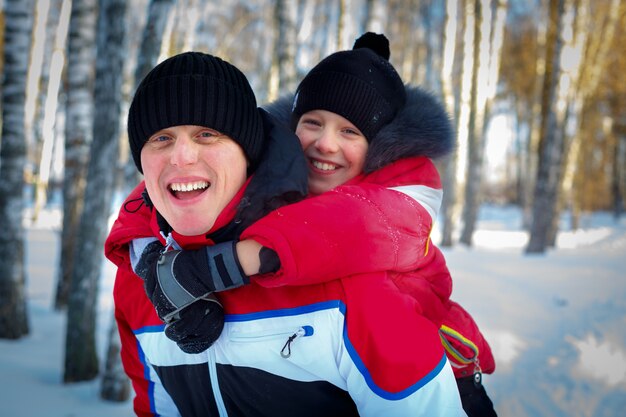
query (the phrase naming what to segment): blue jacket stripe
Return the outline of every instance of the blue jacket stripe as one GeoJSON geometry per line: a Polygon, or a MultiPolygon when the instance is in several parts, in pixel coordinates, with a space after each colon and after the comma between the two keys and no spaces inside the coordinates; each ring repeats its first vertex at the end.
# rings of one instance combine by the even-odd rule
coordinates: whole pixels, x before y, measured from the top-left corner
{"type": "Polygon", "coordinates": [[[138,335],[146,333],[155,333],[164,332],[165,326],[165,324],[161,324],[163,325],[159,325],[145,326],[132,331],[136,335],[138,335]]]}
{"type": "Polygon", "coordinates": [[[339,300],[332,300],[330,301],[322,302],[298,307],[263,311],[259,312],[242,314],[225,314],[225,321],[230,322],[239,322],[250,321],[268,318],[291,316],[309,313],[317,311],[332,309],[338,309],[345,315],[345,304],[339,300]]]}
{"type": "Polygon", "coordinates": [[[411,395],[427,384],[436,377],[443,368],[447,361],[445,353],[443,354],[441,359],[437,365],[426,375],[414,384],[401,391],[395,393],[387,391],[379,387],[373,380],[372,376],[355,349],[348,336],[346,325],[343,332],[344,343],[349,354],[358,370],[363,376],[369,388],[376,394],[382,398],[388,400],[401,400],[411,395]]]}
{"type": "Polygon", "coordinates": [[[138,357],[144,369],[144,378],[148,383],[148,393],[147,393],[149,400],[151,413],[152,412],[156,414],[156,409],[154,391],[155,384],[150,377],[150,368],[146,362],[145,355],[138,339],[136,344],[138,352],[138,357]]]}

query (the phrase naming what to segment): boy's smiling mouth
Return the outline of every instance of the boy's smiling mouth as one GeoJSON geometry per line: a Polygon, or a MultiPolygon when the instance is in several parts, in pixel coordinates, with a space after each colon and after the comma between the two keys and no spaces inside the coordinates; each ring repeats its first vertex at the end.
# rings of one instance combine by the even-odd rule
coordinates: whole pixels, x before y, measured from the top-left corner
{"type": "Polygon", "coordinates": [[[331,164],[333,163],[322,162],[314,159],[310,159],[311,165],[317,169],[321,170],[322,171],[333,171],[338,169],[340,165],[331,164]]]}

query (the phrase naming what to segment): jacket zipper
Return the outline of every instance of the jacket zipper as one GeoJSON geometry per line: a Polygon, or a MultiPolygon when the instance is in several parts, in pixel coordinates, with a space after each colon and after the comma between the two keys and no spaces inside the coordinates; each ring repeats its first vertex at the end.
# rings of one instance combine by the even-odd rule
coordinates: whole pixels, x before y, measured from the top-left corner
{"type": "Polygon", "coordinates": [[[228,415],[221,393],[218,380],[216,366],[215,349],[213,345],[207,350],[208,356],[208,365],[210,380],[217,409],[220,417],[227,417],[228,415]]]}
{"type": "Polygon", "coordinates": [[[312,326],[302,326],[294,333],[289,337],[280,352],[281,356],[286,359],[291,356],[291,344],[299,337],[307,337],[313,335],[314,331],[312,326]]]}
{"type": "Polygon", "coordinates": [[[291,356],[291,344],[298,338],[312,336],[314,333],[314,328],[309,325],[303,325],[294,332],[292,331],[278,331],[270,332],[266,331],[250,332],[246,332],[242,334],[230,334],[230,340],[236,342],[248,342],[274,339],[287,336],[287,339],[280,352],[280,353],[283,358],[287,358],[291,356]]]}

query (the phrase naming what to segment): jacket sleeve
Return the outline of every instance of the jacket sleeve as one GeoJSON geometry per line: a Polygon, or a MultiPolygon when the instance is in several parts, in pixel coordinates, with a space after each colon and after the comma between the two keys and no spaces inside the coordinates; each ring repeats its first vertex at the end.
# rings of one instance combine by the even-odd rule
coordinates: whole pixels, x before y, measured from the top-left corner
{"type": "Polygon", "coordinates": [[[431,261],[434,252],[429,250],[432,225],[440,204],[442,193],[438,174],[433,164],[426,158],[416,158],[381,169],[371,175],[359,177],[350,183],[323,194],[276,210],[249,227],[242,235],[242,239],[251,238],[276,251],[281,261],[281,269],[273,274],[264,275],[256,281],[263,286],[300,285],[322,282],[342,276],[379,271],[397,271],[402,272],[414,270],[431,261]]]}
{"type": "Polygon", "coordinates": [[[149,303],[142,301],[146,299],[140,279],[126,268],[118,268],[114,290],[115,308],[115,317],[121,341],[121,357],[123,366],[126,373],[130,378],[135,395],[133,402],[134,411],[136,415],[141,417],[154,416],[180,416],[174,403],[163,387],[159,378],[146,359],[140,344],[136,336],[149,321],[145,321],[147,316],[155,325],[159,324],[158,318],[149,303]]]}
{"type": "Polygon", "coordinates": [[[146,296],[142,280],[132,271],[129,245],[132,240],[153,235],[150,225],[150,211],[143,202],[141,194],[145,187],[142,181],[130,194],[122,206],[105,243],[105,255],[117,268],[113,292],[115,308],[115,316],[121,343],[121,357],[124,370],[130,379],[135,395],[133,402],[134,411],[137,416],[143,417],[160,415],[165,416],[178,416],[179,414],[171,398],[164,389],[156,373],[145,357],[137,336],[145,329],[162,324],[146,296]]]}
{"type": "Polygon", "coordinates": [[[132,331],[120,312],[116,309],[115,315],[122,346],[121,351],[122,362],[125,372],[129,377],[135,394],[133,401],[133,407],[134,411],[137,416],[154,416],[150,403],[151,381],[145,378],[145,373],[137,352],[136,353],[138,344],[134,337],[132,331]]]}
{"type": "Polygon", "coordinates": [[[390,273],[391,278],[401,292],[409,295],[419,302],[422,314],[432,322],[438,326],[442,325],[443,320],[449,313],[449,301],[452,291],[452,279],[449,271],[447,267],[445,257],[439,248],[432,245],[429,250],[428,262],[418,269],[405,273],[394,272],[390,273]]]}
{"type": "Polygon", "coordinates": [[[398,395],[382,395],[373,390],[364,390],[359,378],[348,378],[348,390],[355,402],[359,411],[359,415],[364,417],[385,415],[402,416],[447,417],[467,417],[462,407],[458,388],[450,364],[444,356],[439,367],[432,369],[433,377],[422,385],[418,383],[419,387],[406,394],[402,393],[398,395]]]}
{"type": "Polygon", "coordinates": [[[347,389],[356,404],[361,416],[397,415],[402,416],[464,416],[458,390],[450,363],[446,357],[438,335],[437,327],[420,314],[416,314],[416,299],[399,293],[390,280],[380,279],[380,273],[341,279],[346,289],[346,314],[343,345],[347,348],[340,353],[339,366],[347,385],[347,389]]]}

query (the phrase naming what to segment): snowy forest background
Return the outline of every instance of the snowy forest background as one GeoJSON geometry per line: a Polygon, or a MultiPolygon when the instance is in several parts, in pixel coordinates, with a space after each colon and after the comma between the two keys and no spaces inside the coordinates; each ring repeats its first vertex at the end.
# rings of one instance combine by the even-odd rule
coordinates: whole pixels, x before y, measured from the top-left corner
{"type": "Polygon", "coordinates": [[[127,401],[129,387],[120,367],[114,330],[105,355],[99,353],[96,337],[102,322],[97,310],[104,268],[102,248],[110,220],[126,191],[140,180],[129,158],[125,133],[126,110],[137,83],[159,60],[184,50],[201,50],[224,58],[245,71],[262,104],[294,90],[299,80],[320,59],[337,50],[349,49],[356,37],[367,30],[385,33],[391,42],[391,61],[406,82],[422,85],[439,96],[455,121],[459,138],[455,154],[437,163],[444,181],[445,199],[440,216],[436,243],[452,252],[476,249],[476,234],[481,211],[486,203],[516,208],[525,240],[519,251],[529,258],[555,250],[559,233],[581,229],[589,213],[606,212],[620,225],[626,187],[626,53],[626,0],[303,0],[205,1],[195,0],[1,0],[0,45],[2,128],[0,142],[0,259],[0,339],[21,340],[31,335],[27,255],[28,225],[42,225],[50,208],[61,207],[57,253],[46,275],[53,282],[50,305],[69,325],[64,329],[62,379],[65,384],[101,379],[103,399],[127,401]]]}

